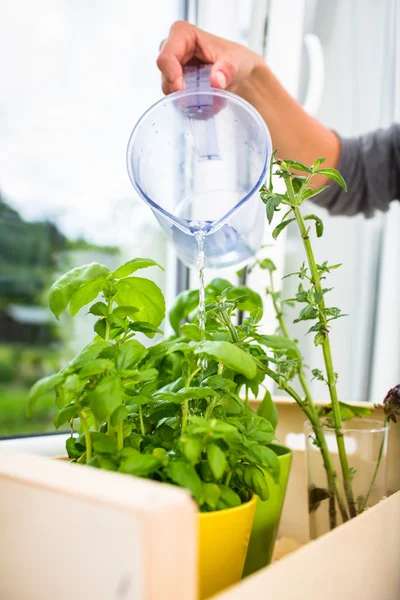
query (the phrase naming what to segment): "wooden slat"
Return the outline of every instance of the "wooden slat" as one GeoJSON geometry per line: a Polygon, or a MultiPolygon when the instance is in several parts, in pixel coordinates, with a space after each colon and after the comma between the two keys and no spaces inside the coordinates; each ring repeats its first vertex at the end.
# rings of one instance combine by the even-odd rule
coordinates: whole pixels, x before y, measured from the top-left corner
{"type": "Polygon", "coordinates": [[[295,552],[250,577],[230,590],[215,597],[215,600],[268,600],[272,599],[277,600],[336,600],[340,599],[365,600],[397,600],[400,596],[400,570],[398,566],[400,554],[400,491],[359,516],[318,539],[303,546],[295,552]]]}
{"type": "Polygon", "coordinates": [[[0,454],[0,599],[8,600],[103,600],[195,600],[197,592],[197,511],[188,493],[182,489],[136,478],[25,454],[17,454],[3,450],[0,454]]]}

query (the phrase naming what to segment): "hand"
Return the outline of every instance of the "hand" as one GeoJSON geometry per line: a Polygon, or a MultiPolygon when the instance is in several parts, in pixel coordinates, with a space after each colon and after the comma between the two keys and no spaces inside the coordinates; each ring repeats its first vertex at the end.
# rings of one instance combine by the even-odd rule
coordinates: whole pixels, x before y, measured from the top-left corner
{"type": "Polygon", "coordinates": [[[165,94],[181,90],[183,86],[183,67],[191,62],[201,62],[213,65],[210,76],[211,85],[216,88],[227,89],[241,96],[241,87],[259,65],[263,63],[262,58],[254,52],[245,47],[210,34],[184,21],[177,21],[172,25],[168,38],[162,42],[159,56],[157,60],[157,65],[162,74],[162,88],[165,94]]]}

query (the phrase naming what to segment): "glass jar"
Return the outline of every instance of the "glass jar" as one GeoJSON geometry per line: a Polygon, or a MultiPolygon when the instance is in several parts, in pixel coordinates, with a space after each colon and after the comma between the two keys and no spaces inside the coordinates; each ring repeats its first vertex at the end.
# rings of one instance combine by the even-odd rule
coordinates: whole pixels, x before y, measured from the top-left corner
{"type": "Polygon", "coordinates": [[[310,538],[315,539],[336,526],[376,504],[387,495],[387,443],[389,426],[379,421],[357,418],[343,423],[343,434],[350,473],[350,481],[351,493],[345,490],[335,429],[325,423],[322,428],[330,457],[330,464],[327,468],[313,429],[309,421],[305,422],[309,510],[310,538]],[[337,475],[328,477],[328,471],[337,475]],[[337,501],[341,497],[341,504],[337,501]]]}

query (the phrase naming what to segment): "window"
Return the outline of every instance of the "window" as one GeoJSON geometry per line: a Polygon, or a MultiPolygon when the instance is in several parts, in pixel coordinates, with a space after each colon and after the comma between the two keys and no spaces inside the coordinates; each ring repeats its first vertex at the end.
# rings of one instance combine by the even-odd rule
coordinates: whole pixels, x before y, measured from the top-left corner
{"type": "MultiPolygon", "coordinates": [[[[183,2],[161,0],[117,0],[91,3],[56,0],[7,0],[0,24],[0,54],[2,58],[2,90],[0,108],[0,436],[53,431],[53,396],[39,403],[30,420],[26,418],[28,388],[37,378],[55,370],[88,341],[92,334],[91,325],[82,315],[72,321],[64,317],[59,325],[46,307],[46,292],[57,273],[94,260],[112,266],[135,256],[149,256],[164,264],[166,242],[152,214],[135,194],[126,173],[125,152],[129,134],[140,115],[161,96],[160,79],[155,63],[159,45],[174,20],[183,17],[183,2]]],[[[164,276],[159,272],[157,283],[164,289],[164,276]]]]}
{"type": "MultiPolygon", "coordinates": [[[[160,80],[155,61],[160,43],[174,20],[184,18],[215,34],[240,42],[263,54],[278,78],[301,103],[306,99],[312,68],[303,40],[306,34],[318,37],[325,64],[325,81],[315,82],[322,92],[313,109],[317,118],[343,135],[357,135],[399,119],[399,107],[394,100],[399,81],[399,47],[395,25],[400,18],[396,0],[387,0],[378,10],[362,11],[358,3],[337,0],[327,3],[320,0],[252,0],[169,0],[106,0],[94,3],[56,0],[8,0],[0,25],[0,55],[3,62],[0,115],[0,436],[53,431],[53,400],[50,396],[38,405],[31,420],[25,418],[28,388],[37,378],[56,369],[88,341],[93,333],[87,318],[54,320],[46,307],[46,292],[54,277],[68,268],[96,260],[112,267],[134,256],[149,256],[167,267],[167,275],[151,273],[170,299],[181,289],[198,286],[196,274],[178,263],[152,213],[136,195],[125,171],[125,153],[128,137],[139,116],[161,96],[160,80]],[[369,41],[373,30],[374,44],[369,41]]],[[[323,240],[319,242],[318,258],[345,263],[330,279],[336,288],[331,300],[351,316],[334,325],[333,347],[341,397],[346,401],[381,400],[385,389],[399,380],[399,336],[392,334],[399,325],[398,296],[398,234],[399,206],[393,206],[388,217],[379,214],[372,220],[329,217],[320,209],[326,228],[323,240]]],[[[303,258],[297,233],[288,228],[275,244],[271,240],[270,230],[266,227],[267,254],[278,265],[278,277],[297,270],[303,258]]],[[[297,326],[290,331],[299,339],[306,363],[313,368],[321,366],[311,338],[297,326]]],[[[208,279],[216,276],[238,281],[235,268],[208,272],[208,279]]],[[[254,272],[248,278],[248,284],[263,293],[266,283],[254,272]]],[[[267,331],[274,329],[273,310],[266,309],[263,323],[267,331]]],[[[312,384],[316,397],[324,399],[329,392],[319,381],[312,384]]],[[[294,280],[286,279],[283,284],[283,297],[292,297],[294,280]]]]}

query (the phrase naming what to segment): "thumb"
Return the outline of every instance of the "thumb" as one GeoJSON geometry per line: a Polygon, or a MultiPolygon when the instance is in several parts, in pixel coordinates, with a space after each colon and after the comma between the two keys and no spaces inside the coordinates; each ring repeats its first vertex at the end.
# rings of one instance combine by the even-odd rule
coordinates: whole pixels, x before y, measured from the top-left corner
{"type": "Polygon", "coordinates": [[[234,65],[228,60],[221,58],[214,64],[211,70],[210,76],[210,80],[212,87],[223,89],[227,88],[232,82],[236,73],[236,69],[234,65]]]}

